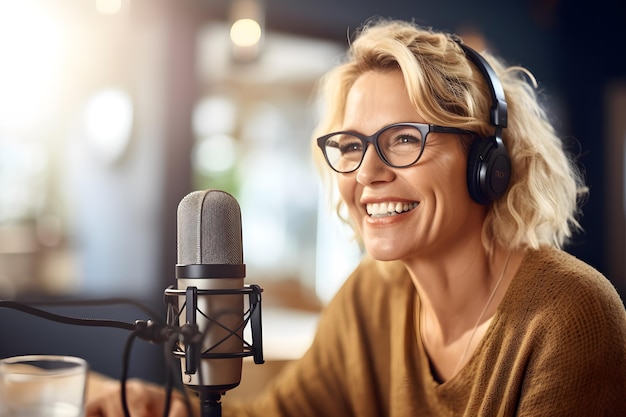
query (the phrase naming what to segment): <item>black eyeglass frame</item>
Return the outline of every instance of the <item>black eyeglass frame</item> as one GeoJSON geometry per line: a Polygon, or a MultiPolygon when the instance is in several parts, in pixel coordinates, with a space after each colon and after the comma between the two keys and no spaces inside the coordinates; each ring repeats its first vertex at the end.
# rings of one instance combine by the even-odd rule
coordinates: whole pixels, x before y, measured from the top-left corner
{"type": "Polygon", "coordinates": [[[368,143],[373,145],[379,158],[387,165],[393,168],[404,168],[409,167],[417,163],[423,154],[427,139],[429,133],[435,133],[469,135],[476,136],[474,132],[468,130],[452,127],[430,124],[406,122],[401,122],[385,126],[371,135],[365,135],[352,131],[340,131],[327,134],[317,138],[317,143],[323,154],[327,163],[335,172],[342,173],[350,173],[356,171],[362,164],[367,148],[368,143]],[[393,165],[385,156],[379,146],[378,141],[381,134],[386,131],[396,127],[411,127],[417,129],[423,137],[420,151],[416,158],[413,162],[402,165],[393,165]],[[360,139],[363,146],[363,150],[360,161],[353,169],[346,171],[340,171],[334,167],[329,160],[326,150],[326,141],[331,137],[340,134],[347,134],[360,139]]]}

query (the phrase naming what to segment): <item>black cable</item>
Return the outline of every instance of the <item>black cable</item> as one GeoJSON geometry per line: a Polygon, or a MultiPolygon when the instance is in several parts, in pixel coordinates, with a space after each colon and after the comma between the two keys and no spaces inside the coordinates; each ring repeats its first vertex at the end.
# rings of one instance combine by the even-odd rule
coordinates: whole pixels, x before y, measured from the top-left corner
{"type": "Polygon", "coordinates": [[[166,389],[165,401],[163,417],[167,417],[171,406],[172,393],[173,389],[173,375],[174,373],[171,361],[171,354],[173,346],[176,342],[178,338],[178,334],[174,334],[166,341],[165,345],[164,356],[166,364],[166,380],[165,391],[166,389]]]}
{"type": "Polygon", "coordinates": [[[123,412],[125,417],[130,417],[130,413],[128,408],[127,397],[126,384],[128,377],[129,369],[130,355],[133,343],[138,334],[139,330],[134,330],[127,339],[124,350],[123,355],[123,359],[122,374],[120,378],[121,394],[121,400],[123,412]]]}
{"type": "Polygon", "coordinates": [[[125,304],[133,306],[146,313],[148,317],[156,321],[162,322],[159,315],[144,304],[132,299],[120,297],[110,297],[112,298],[89,299],[31,299],[22,299],[19,301],[21,304],[41,306],[66,306],[70,307],[79,306],[107,306],[117,304],[125,304]]]}
{"type": "MultiPolygon", "coordinates": [[[[123,361],[122,374],[120,379],[121,389],[121,399],[124,417],[130,417],[130,413],[128,408],[126,384],[128,379],[131,351],[134,340],[138,337],[144,339],[146,335],[150,335],[149,340],[155,340],[155,331],[150,329],[151,325],[150,322],[137,322],[137,327],[131,334],[127,340],[123,354],[123,361]]],[[[175,364],[172,360],[172,352],[177,341],[181,334],[181,331],[175,331],[171,328],[167,329],[169,333],[168,339],[164,339],[164,334],[161,329],[157,327],[160,342],[165,342],[164,356],[166,364],[167,376],[165,389],[166,393],[164,409],[164,416],[167,416],[171,407],[171,401],[173,389],[174,371],[177,370],[175,364]]],[[[183,387],[182,391],[187,412],[189,416],[193,416],[190,399],[187,392],[183,387]]]]}
{"type": "Polygon", "coordinates": [[[163,413],[163,417],[167,417],[169,413],[171,406],[173,387],[173,373],[168,366],[168,370],[166,378],[165,391],[165,401],[163,413]]]}
{"type": "Polygon", "coordinates": [[[0,307],[10,308],[43,318],[49,320],[65,324],[85,326],[96,327],[112,327],[131,331],[135,329],[135,324],[111,320],[99,319],[86,319],[63,316],[43,310],[24,304],[8,300],[0,300],[0,307]]]}

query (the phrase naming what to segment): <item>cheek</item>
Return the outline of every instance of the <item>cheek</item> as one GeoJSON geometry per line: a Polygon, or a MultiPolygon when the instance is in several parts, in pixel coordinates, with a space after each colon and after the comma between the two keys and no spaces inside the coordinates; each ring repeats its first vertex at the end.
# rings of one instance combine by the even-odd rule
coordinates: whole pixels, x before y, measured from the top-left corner
{"type": "Polygon", "coordinates": [[[467,169],[467,156],[461,144],[459,143],[452,143],[449,150],[443,154],[438,156],[436,160],[439,165],[442,172],[450,178],[450,185],[458,189],[461,186],[466,187],[467,169]]]}
{"type": "Polygon", "coordinates": [[[356,182],[352,175],[343,174],[339,174],[336,178],[337,187],[341,197],[344,202],[350,206],[354,198],[355,192],[356,182]]]}
{"type": "Polygon", "coordinates": [[[360,206],[357,202],[358,198],[357,194],[358,190],[357,191],[358,184],[354,177],[349,175],[340,175],[337,179],[337,187],[341,198],[343,208],[347,209],[347,213],[352,221],[357,225],[360,224],[358,220],[361,214],[360,211],[360,206]]]}
{"type": "Polygon", "coordinates": [[[454,201],[459,204],[471,201],[467,187],[466,159],[464,155],[455,155],[448,154],[441,155],[433,161],[434,166],[429,177],[433,191],[441,196],[448,201],[454,201]]]}

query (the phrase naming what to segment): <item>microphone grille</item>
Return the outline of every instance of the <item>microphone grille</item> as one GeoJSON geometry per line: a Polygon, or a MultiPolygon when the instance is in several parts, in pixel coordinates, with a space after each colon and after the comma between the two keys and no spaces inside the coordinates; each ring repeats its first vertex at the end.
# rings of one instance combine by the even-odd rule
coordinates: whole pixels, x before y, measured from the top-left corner
{"type": "Polygon", "coordinates": [[[230,194],[220,190],[205,190],[203,191],[194,191],[183,198],[179,204],[177,214],[177,225],[178,265],[198,264],[243,264],[241,213],[239,205],[235,198],[230,194]]]}

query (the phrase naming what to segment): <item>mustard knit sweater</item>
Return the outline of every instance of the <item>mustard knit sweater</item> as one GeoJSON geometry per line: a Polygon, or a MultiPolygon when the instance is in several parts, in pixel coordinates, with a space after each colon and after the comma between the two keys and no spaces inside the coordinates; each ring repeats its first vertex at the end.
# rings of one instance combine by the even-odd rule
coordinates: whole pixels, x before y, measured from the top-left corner
{"type": "Polygon", "coordinates": [[[443,383],[436,382],[430,372],[429,361],[420,340],[416,314],[419,298],[406,270],[398,263],[382,263],[367,259],[357,268],[322,314],[314,342],[303,358],[291,364],[253,404],[231,404],[224,396],[223,417],[301,417],[468,416],[547,416],[626,416],[626,313],[621,300],[610,282],[594,269],[562,251],[546,248],[528,252],[498,309],[487,332],[469,361],[454,377],[443,383]]]}

